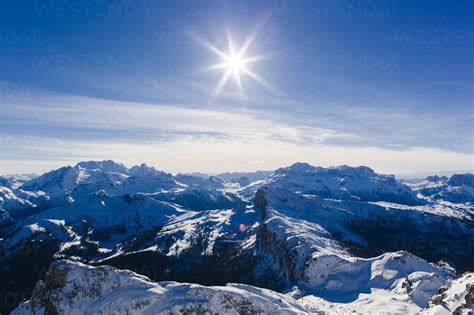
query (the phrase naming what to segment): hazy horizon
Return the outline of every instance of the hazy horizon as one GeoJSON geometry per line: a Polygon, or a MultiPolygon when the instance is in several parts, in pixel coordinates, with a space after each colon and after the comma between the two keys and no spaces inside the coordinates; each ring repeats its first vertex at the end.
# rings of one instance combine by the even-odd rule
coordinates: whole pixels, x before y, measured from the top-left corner
{"type": "MultiPolygon", "coordinates": [[[[161,168],[159,165],[155,165],[143,162],[135,162],[126,163],[113,160],[114,162],[122,164],[128,168],[141,165],[143,163],[158,170],[173,174],[173,175],[182,174],[189,174],[198,173],[212,176],[224,173],[249,173],[261,171],[266,172],[274,171],[279,168],[288,167],[295,163],[307,163],[315,166],[319,166],[327,168],[345,165],[353,167],[364,166],[370,167],[377,173],[381,174],[394,175],[401,179],[419,179],[434,175],[443,176],[450,176],[456,173],[474,173],[474,169],[442,170],[431,170],[419,172],[405,172],[397,173],[383,172],[373,168],[369,165],[352,165],[348,164],[330,165],[321,165],[313,164],[303,161],[296,161],[296,162],[278,166],[270,169],[258,168],[243,170],[238,169],[215,171],[185,170],[175,170],[173,171],[161,168]]],[[[38,168],[38,171],[24,172],[24,168],[20,168],[18,172],[0,173],[0,176],[25,175],[34,175],[39,176],[50,171],[53,171],[62,167],[69,166],[73,167],[79,163],[88,161],[84,160],[82,161],[70,162],[63,165],[52,166],[52,168],[38,168]]],[[[109,160],[109,158],[104,160],[92,160],[99,162],[109,160]]],[[[264,165],[264,163],[260,163],[260,165],[264,165]]]]}

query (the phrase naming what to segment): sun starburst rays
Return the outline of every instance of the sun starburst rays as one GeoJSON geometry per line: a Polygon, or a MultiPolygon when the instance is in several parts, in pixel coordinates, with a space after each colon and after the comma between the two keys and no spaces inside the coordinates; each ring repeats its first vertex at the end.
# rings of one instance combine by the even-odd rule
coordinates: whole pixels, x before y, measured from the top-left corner
{"type": "Polygon", "coordinates": [[[207,71],[212,71],[221,70],[223,74],[216,87],[213,93],[213,97],[218,96],[224,87],[231,78],[235,81],[241,98],[243,95],[242,76],[246,75],[265,87],[270,87],[267,82],[253,71],[249,69],[248,65],[264,59],[266,57],[262,55],[246,57],[246,53],[256,38],[256,34],[254,33],[244,41],[244,43],[237,50],[230,36],[227,37],[228,52],[227,53],[219,49],[204,39],[197,36],[198,41],[215,54],[221,59],[220,62],[211,66],[206,68],[207,71]]]}

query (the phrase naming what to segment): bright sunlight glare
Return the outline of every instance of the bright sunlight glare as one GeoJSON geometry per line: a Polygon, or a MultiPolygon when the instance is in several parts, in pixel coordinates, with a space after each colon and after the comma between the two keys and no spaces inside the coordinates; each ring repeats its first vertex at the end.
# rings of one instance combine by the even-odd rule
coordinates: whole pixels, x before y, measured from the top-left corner
{"type": "Polygon", "coordinates": [[[254,33],[247,38],[240,48],[236,50],[230,36],[228,36],[228,54],[219,49],[202,38],[196,36],[196,39],[211,51],[220,57],[221,62],[207,68],[206,70],[219,70],[223,71],[223,75],[215,88],[213,95],[215,96],[219,95],[221,91],[232,76],[239,90],[240,95],[243,96],[242,80],[241,78],[244,74],[266,87],[270,88],[270,85],[262,78],[253,71],[249,69],[248,65],[263,59],[265,58],[262,56],[257,56],[247,57],[245,54],[256,38],[256,33],[254,33]]]}

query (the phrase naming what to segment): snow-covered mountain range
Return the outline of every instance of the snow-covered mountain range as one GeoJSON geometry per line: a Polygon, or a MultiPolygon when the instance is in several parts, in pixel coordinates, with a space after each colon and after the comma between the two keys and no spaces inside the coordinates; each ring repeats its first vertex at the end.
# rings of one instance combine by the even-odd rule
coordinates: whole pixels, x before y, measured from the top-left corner
{"type": "Polygon", "coordinates": [[[171,175],[144,164],[129,168],[112,161],[89,161],[51,171],[35,178],[0,177],[0,286],[3,295],[2,312],[13,311],[17,314],[44,313],[76,314],[91,313],[190,313],[318,313],[379,312],[443,314],[473,311],[474,264],[474,174],[456,174],[450,177],[430,177],[421,182],[404,184],[393,176],[377,174],[371,168],[342,166],[325,168],[299,163],[270,172],[245,173],[226,173],[215,176],[171,175]]]}

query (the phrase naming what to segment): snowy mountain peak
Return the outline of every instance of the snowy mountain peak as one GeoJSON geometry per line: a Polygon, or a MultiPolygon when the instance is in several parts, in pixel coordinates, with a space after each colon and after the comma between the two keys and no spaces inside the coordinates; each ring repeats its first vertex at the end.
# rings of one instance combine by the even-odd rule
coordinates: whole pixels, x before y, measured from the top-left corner
{"type": "Polygon", "coordinates": [[[123,165],[123,164],[115,162],[111,160],[105,160],[103,161],[86,161],[77,163],[75,167],[73,168],[77,169],[79,168],[91,170],[97,169],[106,172],[115,172],[117,173],[128,174],[129,172],[128,168],[123,165]]]}
{"type": "Polygon", "coordinates": [[[296,192],[315,195],[325,198],[367,201],[386,201],[414,205],[423,203],[408,187],[396,181],[394,175],[381,175],[376,173],[370,168],[365,166],[351,167],[346,165],[326,168],[320,167],[315,167],[307,163],[296,163],[288,167],[279,169],[265,181],[251,188],[252,189],[259,188],[264,186],[284,188],[296,192]]]}
{"type": "Polygon", "coordinates": [[[130,168],[130,173],[132,176],[143,177],[152,177],[162,172],[157,171],[155,168],[144,163],[140,164],[142,165],[137,165],[130,168]]]}
{"type": "Polygon", "coordinates": [[[314,172],[317,168],[307,163],[297,162],[288,167],[286,167],[280,168],[275,171],[275,174],[296,173],[314,172]]]}
{"type": "Polygon", "coordinates": [[[310,173],[326,173],[336,175],[369,176],[373,176],[377,175],[370,167],[364,166],[353,167],[345,165],[328,167],[329,168],[317,167],[313,166],[307,163],[297,162],[288,167],[280,168],[275,171],[275,174],[280,174],[297,173],[301,174],[310,173]]]}

